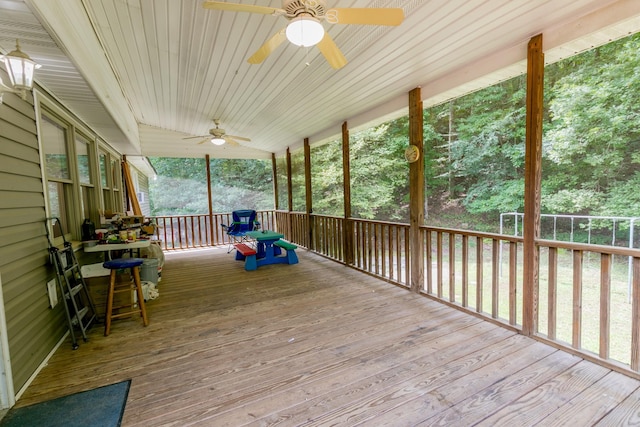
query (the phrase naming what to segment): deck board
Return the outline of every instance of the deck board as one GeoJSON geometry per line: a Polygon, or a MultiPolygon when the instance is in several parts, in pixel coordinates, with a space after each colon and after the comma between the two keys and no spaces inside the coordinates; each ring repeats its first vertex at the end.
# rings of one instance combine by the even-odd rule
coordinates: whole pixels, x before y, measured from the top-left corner
{"type": "Polygon", "coordinates": [[[552,425],[595,425],[616,425],[637,420],[640,382],[496,325],[303,250],[299,250],[299,265],[268,265],[249,272],[222,248],[167,253],[159,289],[161,297],[148,303],[150,325],[144,328],[139,318],[115,320],[110,337],[103,337],[101,324],[91,330],[88,343],[81,342],[79,350],[71,350],[70,341],[59,348],[16,404],[21,406],[132,378],[123,426],[362,425],[379,426],[552,425]]]}

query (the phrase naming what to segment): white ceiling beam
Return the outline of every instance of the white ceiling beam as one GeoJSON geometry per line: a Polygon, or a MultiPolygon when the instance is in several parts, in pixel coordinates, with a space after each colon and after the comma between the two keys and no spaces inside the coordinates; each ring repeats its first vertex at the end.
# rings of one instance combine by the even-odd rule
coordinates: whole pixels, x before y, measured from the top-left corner
{"type": "Polygon", "coordinates": [[[24,0],[47,31],[84,77],[97,97],[104,106],[127,139],[128,147],[123,147],[123,152],[130,154],[141,154],[137,123],[122,92],[117,78],[114,74],[111,66],[104,54],[102,47],[88,18],[82,2],[78,0],[24,0]]]}

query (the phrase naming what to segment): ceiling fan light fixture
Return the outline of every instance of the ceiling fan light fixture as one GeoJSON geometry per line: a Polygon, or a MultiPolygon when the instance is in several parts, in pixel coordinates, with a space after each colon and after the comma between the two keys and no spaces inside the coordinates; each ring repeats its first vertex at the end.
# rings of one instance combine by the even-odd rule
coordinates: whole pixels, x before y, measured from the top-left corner
{"type": "Polygon", "coordinates": [[[211,139],[211,143],[212,143],[215,145],[221,145],[225,144],[225,140],[223,138],[219,137],[215,137],[211,139]]]}
{"type": "Polygon", "coordinates": [[[288,25],[286,29],[286,38],[292,43],[298,46],[309,47],[317,44],[324,38],[324,29],[319,21],[308,14],[301,14],[301,15],[293,19],[288,25]]]}

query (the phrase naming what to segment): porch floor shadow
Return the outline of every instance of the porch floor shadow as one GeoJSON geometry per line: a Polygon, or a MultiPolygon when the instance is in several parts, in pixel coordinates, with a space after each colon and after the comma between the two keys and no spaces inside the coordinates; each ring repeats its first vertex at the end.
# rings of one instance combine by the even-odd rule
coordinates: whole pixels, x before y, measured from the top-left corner
{"type": "Polygon", "coordinates": [[[428,426],[623,425],[640,423],[640,382],[542,343],[299,248],[299,265],[268,265],[249,272],[222,247],[208,249],[168,252],[159,287],[160,298],[147,302],[150,324],[145,328],[138,317],[114,321],[109,337],[103,337],[103,325],[96,325],[77,351],[72,350],[70,338],[59,348],[16,404],[22,406],[132,378],[122,426],[290,426],[307,425],[428,426]]]}

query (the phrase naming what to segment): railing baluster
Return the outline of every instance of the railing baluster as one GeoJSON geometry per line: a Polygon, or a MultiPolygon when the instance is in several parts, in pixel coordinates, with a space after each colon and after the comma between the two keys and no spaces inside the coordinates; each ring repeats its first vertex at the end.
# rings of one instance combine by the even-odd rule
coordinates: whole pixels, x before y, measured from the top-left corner
{"type": "Polygon", "coordinates": [[[495,237],[492,241],[492,257],[491,261],[492,269],[492,317],[495,319],[499,317],[499,298],[500,294],[499,289],[499,241],[495,237]]]}
{"type": "Polygon", "coordinates": [[[433,232],[427,229],[426,234],[426,248],[427,264],[426,268],[427,288],[427,294],[433,294],[433,272],[432,268],[433,262],[432,248],[433,244],[432,245],[433,232]]]}
{"type": "Polygon", "coordinates": [[[601,266],[600,289],[600,329],[599,352],[599,356],[605,360],[609,358],[610,340],[610,312],[611,278],[611,274],[612,256],[609,254],[601,254],[601,266]]]}
{"type": "Polygon", "coordinates": [[[581,348],[582,316],[582,280],[583,258],[583,250],[573,250],[573,317],[572,340],[572,346],[577,349],[581,348]]]}
{"type": "Polygon", "coordinates": [[[483,282],[484,284],[483,275],[483,259],[484,259],[483,255],[484,251],[483,242],[483,238],[479,236],[477,237],[476,256],[476,312],[482,313],[483,309],[483,282]]]}
{"type": "Polygon", "coordinates": [[[387,239],[385,238],[387,235],[388,226],[384,225],[381,225],[380,244],[380,254],[381,274],[383,277],[387,277],[387,270],[388,272],[386,256],[387,239]]]}
{"type": "Polygon", "coordinates": [[[171,228],[171,234],[172,248],[176,249],[175,231],[174,222],[174,218],[171,218],[170,221],[171,225],[170,230],[171,228]]]}
{"type": "Polygon", "coordinates": [[[375,274],[380,274],[379,250],[380,242],[380,228],[381,228],[379,224],[372,224],[373,232],[373,237],[374,251],[373,255],[375,264],[375,269],[374,267],[375,274]]]}
{"type": "Polygon", "coordinates": [[[196,243],[197,235],[195,231],[196,231],[196,219],[194,216],[190,216],[190,233],[191,237],[189,241],[189,245],[188,247],[194,248],[196,247],[196,243]]]}
{"type": "Polygon", "coordinates": [[[365,232],[364,232],[366,223],[361,222],[357,222],[358,234],[358,242],[357,247],[358,253],[357,258],[358,256],[358,267],[362,269],[366,269],[364,248],[365,244],[365,232]]]}
{"type": "Polygon", "coordinates": [[[631,348],[631,357],[630,366],[631,370],[638,372],[640,369],[640,258],[634,256],[633,260],[632,289],[632,325],[631,348]]]}
{"type": "Polygon", "coordinates": [[[548,309],[547,320],[548,324],[547,333],[549,339],[554,340],[556,339],[557,320],[557,274],[558,252],[557,248],[553,247],[549,249],[548,259],[549,257],[548,266],[548,309]]]}
{"type": "Polygon", "coordinates": [[[469,277],[468,252],[469,238],[466,234],[462,236],[462,300],[462,307],[468,307],[468,297],[469,277]]]}
{"type": "Polygon", "coordinates": [[[393,280],[393,274],[394,270],[393,265],[393,234],[395,227],[389,226],[388,230],[387,239],[387,245],[388,247],[386,264],[388,264],[388,277],[393,280]]]}
{"type": "Polygon", "coordinates": [[[517,321],[517,242],[510,242],[509,245],[510,250],[509,265],[509,323],[512,325],[516,325],[517,321]]]}
{"type": "Polygon", "coordinates": [[[436,257],[437,255],[437,294],[438,298],[442,298],[443,294],[443,232],[437,232],[437,243],[436,241],[437,246],[436,251],[437,249],[436,257]]]}
{"type": "Polygon", "coordinates": [[[367,271],[372,272],[373,268],[372,261],[374,246],[375,242],[373,234],[373,223],[367,223],[367,238],[366,242],[367,256],[367,268],[366,266],[367,271]]]}
{"type": "Polygon", "coordinates": [[[401,283],[402,263],[402,244],[401,246],[402,240],[401,229],[399,228],[396,232],[395,246],[396,248],[396,271],[397,281],[401,283]]]}
{"type": "Polygon", "coordinates": [[[454,303],[456,299],[455,296],[455,258],[456,260],[455,251],[455,233],[449,233],[448,246],[449,244],[449,260],[448,264],[449,280],[449,301],[454,303]]]}
{"type": "Polygon", "coordinates": [[[404,231],[404,248],[405,270],[405,279],[404,284],[409,287],[410,283],[410,273],[411,275],[410,266],[410,249],[409,244],[410,246],[409,235],[409,228],[405,226],[404,231]]]}

